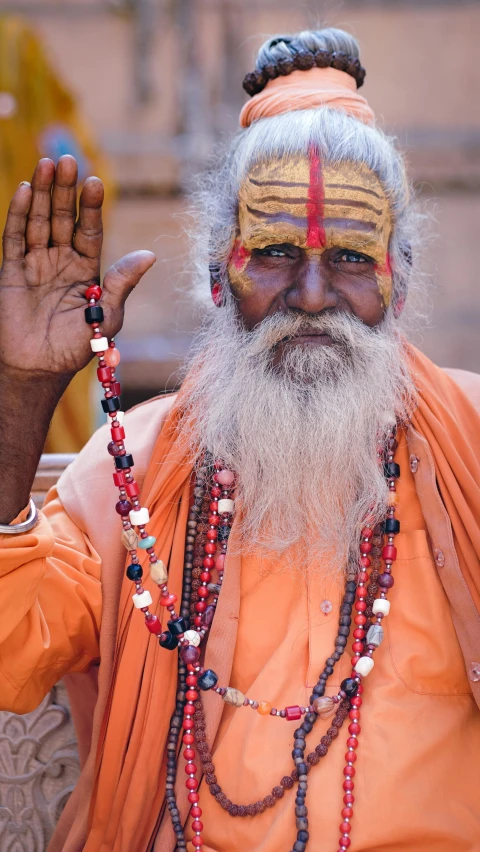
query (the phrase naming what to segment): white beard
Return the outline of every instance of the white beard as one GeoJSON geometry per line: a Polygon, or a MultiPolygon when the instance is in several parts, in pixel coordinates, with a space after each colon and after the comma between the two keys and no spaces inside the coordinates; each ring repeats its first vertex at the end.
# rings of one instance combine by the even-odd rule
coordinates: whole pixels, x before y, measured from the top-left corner
{"type": "Polygon", "coordinates": [[[402,342],[390,313],[374,330],[347,314],[329,311],[313,317],[295,312],[271,316],[249,333],[238,319],[233,301],[216,311],[200,333],[189,365],[187,406],[180,430],[197,462],[204,448],[236,472],[236,500],[241,509],[237,522],[241,549],[271,556],[295,545],[295,566],[337,575],[357,566],[359,534],[365,514],[373,514],[378,522],[385,516],[387,489],[377,453],[386,425],[397,419],[407,422],[415,392],[405,363],[402,342]],[[305,345],[285,346],[280,366],[272,367],[274,346],[306,325],[331,335],[336,345],[305,345]]]}

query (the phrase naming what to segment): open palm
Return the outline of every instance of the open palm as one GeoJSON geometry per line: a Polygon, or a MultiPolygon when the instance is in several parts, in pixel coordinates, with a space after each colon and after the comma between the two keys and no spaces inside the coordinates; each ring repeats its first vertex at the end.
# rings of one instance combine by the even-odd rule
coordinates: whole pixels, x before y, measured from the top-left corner
{"type": "MultiPolygon", "coordinates": [[[[52,161],[44,159],[38,163],[31,184],[21,184],[12,199],[3,238],[3,262],[0,272],[0,370],[32,373],[72,374],[84,367],[92,356],[90,346],[91,330],[84,319],[85,295],[87,285],[100,283],[100,261],[103,235],[102,226],[103,184],[95,177],[87,179],[81,193],[77,220],[77,164],[72,156],[61,157],[56,170],[52,161]]],[[[153,264],[155,257],[151,252],[139,251],[126,256],[112,266],[105,276],[101,302],[104,312],[103,333],[112,338],[121,329],[125,300],[146,270],[153,264]]]]}

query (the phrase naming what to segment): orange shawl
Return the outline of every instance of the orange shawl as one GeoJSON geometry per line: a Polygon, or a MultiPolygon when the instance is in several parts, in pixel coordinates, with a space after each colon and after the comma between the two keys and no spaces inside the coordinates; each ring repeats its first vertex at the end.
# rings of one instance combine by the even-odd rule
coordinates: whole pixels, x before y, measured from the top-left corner
{"type": "MultiPolygon", "coordinates": [[[[156,852],[170,852],[175,846],[164,805],[165,765],[164,754],[170,718],[174,705],[176,685],[176,655],[160,648],[145,629],[141,618],[133,611],[131,582],[124,581],[121,591],[112,683],[100,733],[97,761],[85,852],[144,852],[155,847],[156,852]]],[[[411,424],[427,441],[434,460],[438,485],[451,522],[461,569],[476,606],[480,611],[480,419],[472,405],[453,380],[412,347],[409,356],[418,389],[418,406],[411,424]]],[[[189,505],[191,468],[179,448],[177,429],[181,408],[181,403],[174,406],[157,440],[143,485],[142,504],[149,507],[151,518],[149,531],[157,537],[157,553],[169,568],[169,588],[179,596],[181,589],[185,532],[189,505]]],[[[227,683],[229,675],[228,649],[222,648],[222,626],[235,615],[228,602],[235,598],[241,558],[233,556],[227,562],[224,587],[225,604],[214,623],[207,652],[207,665],[212,665],[227,683]]],[[[220,701],[211,702],[206,694],[206,707],[209,740],[215,733],[223,707],[220,701]]],[[[185,794],[179,793],[181,810],[186,816],[185,794]]],[[[151,589],[152,585],[148,579],[144,584],[151,589]]],[[[180,778],[179,792],[184,785],[180,778]]]]}

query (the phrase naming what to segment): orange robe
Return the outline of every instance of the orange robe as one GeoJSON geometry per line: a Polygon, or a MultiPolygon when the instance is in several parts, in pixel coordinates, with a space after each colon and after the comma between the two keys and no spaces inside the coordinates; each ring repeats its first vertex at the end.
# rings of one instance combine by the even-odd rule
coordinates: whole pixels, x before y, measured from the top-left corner
{"type": "MultiPolygon", "coordinates": [[[[398,486],[401,532],[396,538],[398,558],[393,567],[395,586],[390,592],[391,612],[384,620],[385,639],[374,655],[375,669],[364,681],[352,827],[352,852],[404,852],[455,852],[480,847],[480,713],[473,697],[445,595],[429,546],[409,460],[407,444],[403,435],[396,457],[402,471],[398,486]]],[[[334,647],[343,584],[322,579],[321,572],[308,578],[278,563],[261,567],[256,559],[242,558],[240,589],[240,615],[230,684],[256,700],[267,700],[277,709],[293,704],[308,705],[309,695],[334,647]],[[320,604],[326,600],[334,604],[331,612],[324,616],[320,604]]],[[[292,732],[298,724],[262,717],[248,708],[227,708],[222,715],[214,756],[217,779],[230,799],[241,805],[262,799],[291,769],[292,732]]],[[[205,852],[277,852],[290,850],[296,838],[293,788],[275,806],[254,818],[233,818],[220,808],[204,782],[200,789],[205,852]]],[[[335,852],[338,848],[348,721],[324,758],[309,773],[307,804],[309,815],[310,845],[315,852],[335,852]]],[[[350,676],[351,640],[327,685],[327,695],[336,695],[342,678],[350,676]]],[[[314,750],[332,720],[319,720],[307,738],[307,752],[314,750]]]]}
{"type": "MultiPolygon", "coordinates": [[[[480,463],[478,449],[480,419],[459,387],[419,353],[414,354],[420,402],[401,449],[400,516],[402,523],[386,639],[375,655],[376,667],[365,683],[351,852],[393,849],[473,850],[480,834],[478,795],[480,744],[478,715],[480,656],[480,463]]],[[[162,650],[151,638],[131,603],[132,585],[122,578],[125,556],[119,541],[111,462],[106,452],[107,430],[100,430],[57,486],[60,499],[52,493],[40,525],[23,537],[1,537],[0,580],[3,608],[0,630],[0,693],[4,709],[30,710],[62,675],[67,675],[83,764],[81,779],[63,813],[50,852],[172,852],[175,843],[164,804],[165,742],[175,691],[175,655],[162,650]]],[[[245,688],[252,697],[284,704],[303,703],[333,645],[340,589],[315,576],[311,580],[270,571],[231,552],[205,660],[219,674],[221,683],[245,688]],[[328,599],[334,604],[330,616],[323,616],[318,603],[328,599]]],[[[179,593],[191,473],[175,441],[176,414],[168,414],[169,400],[156,400],[127,415],[128,446],[133,448],[143,504],[148,506],[160,557],[169,562],[170,588],[179,593]]],[[[282,720],[261,717],[249,709],[231,711],[215,694],[205,694],[208,739],[214,746],[219,778],[230,798],[246,804],[264,795],[289,770],[292,726],[282,720]]],[[[249,848],[271,852],[290,848],[293,841],[293,795],[289,791],[273,810],[253,819],[232,819],[202,790],[206,843],[216,852],[249,848]]],[[[309,805],[313,849],[337,849],[345,731],[310,776],[309,805]]],[[[180,812],[187,812],[181,765],[178,787],[180,812]]],[[[328,723],[319,721],[308,739],[315,745],[328,723]]],[[[334,683],[348,670],[343,659],[334,683]]],[[[471,396],[479,384],[471,377],[471,396]]]]}

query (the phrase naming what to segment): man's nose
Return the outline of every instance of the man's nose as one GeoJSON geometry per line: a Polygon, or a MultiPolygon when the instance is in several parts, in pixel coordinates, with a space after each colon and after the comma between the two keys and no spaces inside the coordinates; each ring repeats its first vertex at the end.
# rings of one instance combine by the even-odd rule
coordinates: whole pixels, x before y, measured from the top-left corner
{"type": "Polygon", "coordinates": [[[315,254],[310,256],[306,255],[297,273],[295,280],[285,295],[285,302],[288,308],[300,310],[309,314],[316,314],[328,308],[337,308],[338,295],[332,285],[322,254],[315,254]]]}

